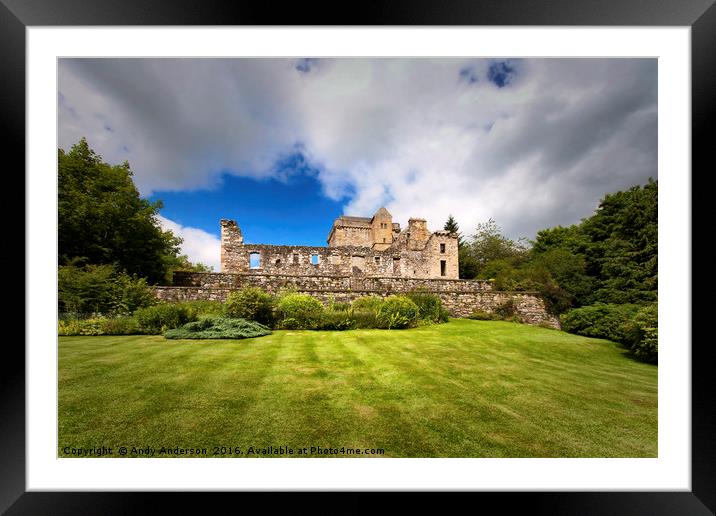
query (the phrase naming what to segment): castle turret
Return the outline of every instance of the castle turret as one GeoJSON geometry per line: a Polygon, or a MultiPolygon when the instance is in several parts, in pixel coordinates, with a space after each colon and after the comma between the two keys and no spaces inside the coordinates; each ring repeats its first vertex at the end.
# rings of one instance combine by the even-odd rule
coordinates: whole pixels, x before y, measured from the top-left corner
{"type": "Polygon", "coordinates": [[[221,272],[230,272],[235,269],[236,263],[234,263],[239,255],[238,252],[240,247],[243,246],[243,238],[242,233],[235,220],[221,219],[221,254],[220,258],[221,264],[221,272]]]}
{"type": "Polygon", "coordinates": [[[381,251],[387,249],[393,243],[393,229],[392,216],[385,207],[381,207],[374,215],[371,221],[373,246],[373,249],[381,251]]]}
{"type": "Polygon", "coordinates": [[[425,246],[430,236],[425,219],[414,218],[410,218],[408,224],[409,237],[408,242],[408,250],[422,250],[425,246]]]}

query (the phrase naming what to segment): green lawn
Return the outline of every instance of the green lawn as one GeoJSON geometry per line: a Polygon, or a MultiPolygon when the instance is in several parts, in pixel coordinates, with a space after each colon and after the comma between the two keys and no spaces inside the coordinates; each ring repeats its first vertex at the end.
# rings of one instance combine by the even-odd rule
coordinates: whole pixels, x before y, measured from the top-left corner
{"type": "Polygon", "coordinates": [[[452,319],[451,323],[408,330],[357,330],[344,332],[278,331],[267,337],[235,341],[171,341],[159,336],[104,337],[59,337],[59,456],[72,456],[64,448],[112,447],[112,456],[118,456],[119,446],[155,449],[154,457],[161,448],[206,448],[212,458],[215,446],[239,447],[245,457],[248,451],[283,446],[297,450],[314,448],[384,448],[384,457],[657,457],[657,367],[630,360],[619,346],[607,341],[580,337],[553,330],[513,323],[452,319]]]}

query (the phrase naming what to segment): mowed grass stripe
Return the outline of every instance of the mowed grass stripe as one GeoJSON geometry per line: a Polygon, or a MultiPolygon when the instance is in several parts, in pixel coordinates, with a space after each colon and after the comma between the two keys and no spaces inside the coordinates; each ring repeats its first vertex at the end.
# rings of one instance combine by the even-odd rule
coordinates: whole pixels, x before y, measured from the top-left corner
{"type": "Polygon", "coordinates": [[[629,359],[615,343],[506,322],[453,320],[447,324],[399,331],[361,330],[342,332],[278,331],[267,337],[237,341],[169,341],[159,337],[60,337],[59,434],[61,446],[218,446],[365,447],[384,448],[388,457],[654,457],[657,452],[657,367],[629,359]]]}

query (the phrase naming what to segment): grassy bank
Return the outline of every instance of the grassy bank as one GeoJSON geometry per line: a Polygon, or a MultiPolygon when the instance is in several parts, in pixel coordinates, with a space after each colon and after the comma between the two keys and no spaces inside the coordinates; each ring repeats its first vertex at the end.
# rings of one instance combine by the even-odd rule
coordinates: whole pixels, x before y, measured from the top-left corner
{"type": "Polygon", "coordinates": [[[116,457],[120,446],[140,448],[170,448],[206,448],[211,458],[215,447],[239,447],[244,457],[251,446],[258,451],[270,446],[297,449],[314,447],[333,448],[384,449],[384,457],[655,457],[657,453],[657,367],[630,360],[616,344],[542,328],[499,321],[452,320],[447,324],[405,330],[301,331],[277,331],[271,336],[237,341],[169,341],[160,336],[102,337],[59,337],[59,456],[72,456],[65,448],[111,447],[116,457]]]}

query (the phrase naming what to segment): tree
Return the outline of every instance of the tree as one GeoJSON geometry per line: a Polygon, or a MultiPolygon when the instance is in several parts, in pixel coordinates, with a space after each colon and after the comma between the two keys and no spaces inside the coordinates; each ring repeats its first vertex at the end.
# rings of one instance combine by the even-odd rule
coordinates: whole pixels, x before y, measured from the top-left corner
{"type": "Polygon", "coordinates": [[[74,262],[70,264],[58,267],[58,308],[60,312],[86,312],[124,314],[132,312],[138,308],[151,305],[156,301],[145,280],[116,270],[113,265],[88,265],[81,267],[74,262]]]}
{"type": "Polygon", "coordinates": [[[508,260],[517,265],[527,257],[528,249],[526,245],[521,241],[514,241],[503,235],[502,230],[493,219],[489,219],[486,223],[479,223],[470,243],[471,253],[476,262],[481,277],[484,276],[483,270],[490,261],[495,260],[508,260]]]}
{"type": "Polygon", "coordinates": [[[187,255],[179,255],[176,259],[172,264],[171,269],[174,271],[180,270],[178,271],[205,272],[213,272],[213,266],[207,265],[203,263],[199,262],[194,263],[190,262],[187,255]]]}
{"type": "Polygon", "coordinates": [[[156,217],[162,205],[160,201],[153,203],[141,198],[132,178],[132,172],[128,162],[113,166],[104,162],[89,146],[84,138],[67,152],[58,148],[58,252],[60,265],[68,264],[78,257],[87,264],[111,264],[128,274],[144,277],[151,283],[168,281],[171,268],[177,259],[181,240],[170,231],[162,230],[156,217]]]}
{"type": "Polygon", "coordinates": [[[462,244],[464,245],[458,247],[459,278],[464,279],[473,279],[477,278],[479,271],[478,265],[471,251],[470,246],[462,244]]]}
{"type": "Polygon", "coordinates": [[[458,238],[458,244],[459,246],[463,244],[462,234],[459,231],[459,226],[457,222],[454,218],[452,214],[450,214],[445,224],[443,229],[452,233],[456,234],[458,238]]]}
{"type": "Polygon", "coordinates": [[[657,268],[658,234],[658,183],[650,178],[646,185],[606,195],[593,215],[582,220],[580,224],[567,227],[560,226],[539,231],[532,247],[530,262],[545,267],[563,290],[569,294],[573,305],[588,305],[596,302],[617,304],[651,302],[657,300],[658,272],[657,268]]]}
{"type": "Polygon", "coordinates": [[[548,289],[557,312],[563,311],[572,307],[591,303],[593,290],[595,285],[595,279],[587,274],[585,261],[583,256],[575,254],[564,248],[556,248],[536,255],[529,261],[530,267],[541,269],[547,272],[553,286],[548,289]]]}
{"type": "Polygon", "coordinates": [[[572,225],[567,227],[559,226],[538,231],[536,238],[532,243],[532,254],[536,255],[556,249],[564,249],[576,254],[584,254],[590,243],[588,238],[581,229],[580,225],[572,225]]]}
{"type": "Polygon", "coordinates": [[[584,251],[587,272],[596,278],[597,283],[593,301],[608,303],[635,303],[656,301],[658,286],[658,183],[650,178],[645,186],[634,186],[628,190],[606,195],[602,200],[593,216],[582,221],[580,230],[589,242],[584,251]]]}

